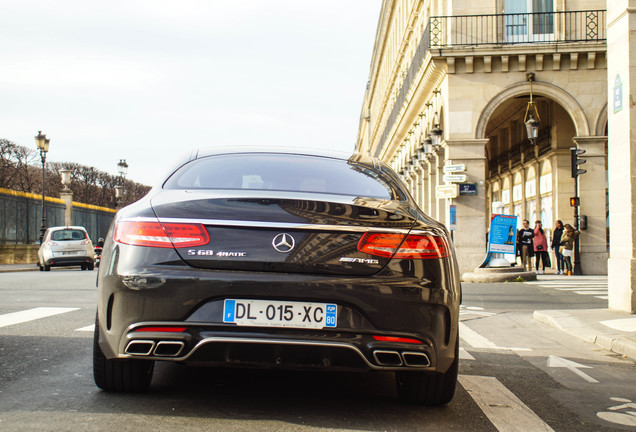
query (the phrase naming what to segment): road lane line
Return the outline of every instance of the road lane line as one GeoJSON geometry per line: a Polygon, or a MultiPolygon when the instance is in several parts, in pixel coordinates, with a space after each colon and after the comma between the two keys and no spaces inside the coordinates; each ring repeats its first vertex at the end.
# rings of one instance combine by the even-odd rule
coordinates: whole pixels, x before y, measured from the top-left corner
{"type": "Polygon", "coordinates": [[[463,348],[460,348],[459,353],[459,359],[462,360],[475,360],[475,358],[463,348]]]}
{"type": "Polygon", "coordinates": [[[76,329],[75,331],[90,332],[94,332],[95,328],[95,326],[96,325],[92,324],[91,325],[84,327],[76,329]]]}
{"type": "Polygon", "coordinates": [[[463,322],[459,322],[459,328],[460,336],[465,342],[469,343],[472,347],[476,348],[495,349],[503,350],[522,351],[533,351],[527,348],[507,347],[502,347],[498,346],[494,343],[478,333],[471,329],[465,324],[463,322]]]}
{"type": "Polygon", "coordinates": [[[27,322],[64,313],[77,310],[80,308],[66,308],[44,307],[39,307],[32,309],[0,315],[0,327],[8,326],[27,322]]]}
{"type": "Polygon", "coordinates": [[[509,390],[494,377],[459,375],[459,382],[473,399],[499,432],[515,432],[554,431],[551,427],[541,419],[509,390]]]}

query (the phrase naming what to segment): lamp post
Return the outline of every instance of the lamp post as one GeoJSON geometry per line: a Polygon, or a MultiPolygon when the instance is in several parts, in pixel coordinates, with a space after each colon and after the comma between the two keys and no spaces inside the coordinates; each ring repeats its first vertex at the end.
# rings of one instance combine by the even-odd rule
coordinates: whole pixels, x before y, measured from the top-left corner
{"type": "Polygon", "coordinates": [[[115,187],[115,191],[116,201],[117,208],[121,207],[121,202],[123,197],[124,187],[124,182],[128,169],[128,165],[125,159],[120,159],[117,165],[118,175],[118,183],[115,187]]]}
{"type": "Polygon", "coordinates": [[[43,237],[46,230],[45,200],[45,169],[46,155],[49,149],[50,139],[46,137],[46,135],[41,133],[41,131],[38,131],[38,135],[35,138],[38,150],[39,148],[42,165],[42,215],[39,241],[42,243],[43,237]]]}

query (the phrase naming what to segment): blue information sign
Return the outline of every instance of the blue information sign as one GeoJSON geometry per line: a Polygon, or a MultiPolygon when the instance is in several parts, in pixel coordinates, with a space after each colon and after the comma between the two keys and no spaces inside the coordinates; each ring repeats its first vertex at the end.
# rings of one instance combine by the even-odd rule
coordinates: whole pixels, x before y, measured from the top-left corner
{"type": "Polygon", "coordinates": [[[517,216],[494,214],[491,219],[488,247],[488,252],[511,254],[515,254],[516,238],[517,216]]]}

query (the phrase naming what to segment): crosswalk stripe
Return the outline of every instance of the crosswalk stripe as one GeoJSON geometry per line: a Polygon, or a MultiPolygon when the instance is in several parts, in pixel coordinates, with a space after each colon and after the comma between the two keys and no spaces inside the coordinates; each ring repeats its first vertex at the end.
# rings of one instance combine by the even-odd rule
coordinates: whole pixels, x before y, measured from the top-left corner
{"type": "Polygon", "coordinates": [[[494,377],[459,375],[459,381],[462,386],[469,394],[499,432],[515,432],[554,431],[551,427],[540,418],[509,390],[494,377]]]}
{"type": "Polygon", "coordinates": [[[470,328],[461,321],[459,324],[459,331],[460,337],[474,348],[496,349],[501,350],[524,351],[533,351],[529,348],[507,347],[502,347],[498,346],[494,343],[483,336],[479,334],[470,328]]]}
{"type": "Polygon", "coordinates": [[[68,312],[80,309],[78,308],[67,308],[45,307],[40,307],[17,312],[0,315],[0,327],[3,327],[18,324],[35,320],[68,312]]]}
{"type": "Polygon", "coordinates": [[[93,332],[95,328],[95,326],[96,325],[92,324],[91,325],[84,327],[76,329],[75,331],[89,332],[93,332]]]}
{"type": "Polygon", "coordinates": [[[574,293],[584,295],[602,295],[607,294],[607,290],[603,291],[598,290],[594,291],[586,291],[576,290],[578,291],[573,291],[574,293]]]}

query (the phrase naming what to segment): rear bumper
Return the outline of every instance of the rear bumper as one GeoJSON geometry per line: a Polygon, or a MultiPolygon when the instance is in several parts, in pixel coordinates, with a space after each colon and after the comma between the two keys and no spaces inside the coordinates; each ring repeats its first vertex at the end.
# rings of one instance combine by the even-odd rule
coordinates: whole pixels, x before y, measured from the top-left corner
{"type": "Polygon", "coordinates": [[[401,276],[383,277],[334,278],[312,275],[201,270],[164,265],[158,273],[146,271],[137,275],[100,275],[98,310],[100,326],[100,345],[107,358],[140,358],[202,364],[266,368],[387,370],[418,369],[445,372],[454,360],[454,350],[458,332],[459,293],[447,287],[459,286],[442,280],[424,282],[420,279],[401,276]],[[338,307],[338,328],[317,330],[264,327],[247,327],[222,323],[222,305],[225,298],[242,298],[337,303],[338,307]],[[406,337],[418,340],[419,344],[376,341],[374,335],[406,337]],[[158,327],[163,326],[186,327],[179,333],[138,331],[142,327],[158,327]]]}
{"type": "Polygon", "coordinates": [[[80,256],[76,256],[72,257],[57,257],[51,258],[45,261],[45,264],[51,267],[58,266],[85,265],[89,264],[94,263],[94,259],[92,257],[80,256]]]}

